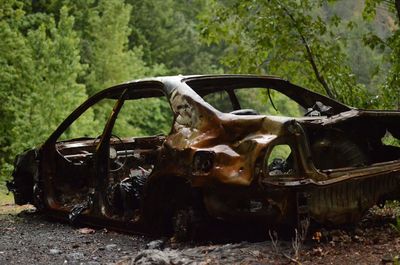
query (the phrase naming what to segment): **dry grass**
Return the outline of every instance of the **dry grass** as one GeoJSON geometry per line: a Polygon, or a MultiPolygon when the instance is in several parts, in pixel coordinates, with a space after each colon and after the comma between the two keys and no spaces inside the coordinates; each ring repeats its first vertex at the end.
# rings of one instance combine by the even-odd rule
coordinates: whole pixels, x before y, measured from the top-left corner
{"type": "Polygon", "coordinates": [[[12,193],[7,194],[7,189],[6,187],[1,185],[0,188],[0,206],[12,204],[14,203],[12,193]]]}
{"type": "Polygon", "coordinates": [[[9,215],[15,215],[19,213],[24,210],[31,209],[34,207],[32,205],[28,205],[20,206],[14,204],[14,201],[12,193],[7,194],[7,190],[5,186],[0,186],[0,220],[3,218],[7,217],[9,215]]]}
{"type": "Polygon", "coordinates": [[[16,215],[21,212],[25,210],[33,210],[35,209],[33,205],[26,205],[20,206],[12,204],[10,205],[4,205],[0,206],[0,220],[4,218],[8,217],[11,215],[16,215]]]}

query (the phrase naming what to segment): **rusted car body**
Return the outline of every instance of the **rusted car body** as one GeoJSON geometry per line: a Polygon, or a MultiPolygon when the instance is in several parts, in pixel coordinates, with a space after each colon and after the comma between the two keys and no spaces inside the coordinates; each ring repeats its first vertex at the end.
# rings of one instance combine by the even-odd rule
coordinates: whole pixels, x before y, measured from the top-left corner
{"type": "MultiPolygon", "coordinates": [[[[209,76],[186,76],[163,77],[134,81],[111,87],[90,98],[73,112],[54,132],[44,144],[17,157],[12,182],[8,185],[13,192],[17,204],[32,203],[39,210],[50,216],[73,221],[131,231],[146,229],[150,231],[168,231],[177,221],[186,225],[204,216],[230,221],[260,221],[266,224],[295,224],[304,219],[324,224],[341,224],[355,222],[372,206],[399,197],[400,147],[385,144],[384,138],[390,135],[396,142],[400,137],[400,111],[361,110],[353,108],[275,77],[244,75],[213,75],[209,76]],[[173,117],[170,132],[166,135],[120,138],[113,135],[112,130],[122,106],[129,100],[164,96],[169,102],[173,117]],[[102,98],[117,99],[101,135],[95,139],[82,139],[58,140],[60,136],[83,112],[102,98]],[[306,111],[305,116],[296,117],[262,115],[253,109],[243,109],[238,99],[238,90],[260,88],[266,96],[265,104],[274,104],[270,92],[284,94],[306,111]],[[225,93],[232,111],[228,112],[219,111],[204,100],[214,93],[225,93]],[[287,151],[285,157],[272,157],[281,146],[287,151]],[[122,159],[117,169],[112,164],[115,159],[122,159]]],[[[250,91],[245,97],[252,96],[250,91]]]]}

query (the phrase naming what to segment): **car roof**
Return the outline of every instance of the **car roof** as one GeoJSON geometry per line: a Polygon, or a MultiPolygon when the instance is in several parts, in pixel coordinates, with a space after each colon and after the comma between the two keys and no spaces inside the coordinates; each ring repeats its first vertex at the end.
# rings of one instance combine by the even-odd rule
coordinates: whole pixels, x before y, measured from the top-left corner
{"type": "MultiPolygon", "coordinates": [[[[191,84],[197,81],[203,83],[209,81],[211,85],[212,83],[217,80],[221,81],[226,80],[239,80],[237,79],[245,80],[254,79],[287,81],[278,77],[273,76],[269,76],[245,74],[210,74],[206,75],[180,75],[170,76],[148,77],[145,78],[132,80],[112,86],[99,92],[99,94],[110,92],[110,98],[116,98],[111,94],[122,89],[127,88],[136,90],[137,89],[141,90],[150,88],[158,84],[163,85],[166,93],[169,94],[177,87],[181,87],[184,91],[189,93],[190,89],[181,86],[182,83],[189,83],[191,84]]],[[[149,96],[156,96],[147,90],[145,91],[149,93],[149,96]]],[[[193,89],[197,92],[198,93],[197,89],[193,89]]],[[[189,87],[193,88],[191,85],[189,87]]]]}
{"type": "Polygon", "coordinates": [[[335,109],[337,113],[352,109],[351,108],[335,100],[292,83],[287,80],[275,76],[246,74],[211,74],[207,75],[187,75],[165,76],[144,78],[130,81],[114,86],[100,92],[99,94],[109,93],[110,97],[115,99],[114,92],[127,88],[133,92],[128,98],[132,99],[142,97],[158,97],[163,95],[160,89],[153,89],[156,87],[161,88],[168,95],[178,88],[181,94],[191,94],[196,93],[202,97],[210,93],[223,90],[239,88],[247,88],[258,87],[271,88],[291,98],[305,108],[310,108],[318,101],[335,109]]]}

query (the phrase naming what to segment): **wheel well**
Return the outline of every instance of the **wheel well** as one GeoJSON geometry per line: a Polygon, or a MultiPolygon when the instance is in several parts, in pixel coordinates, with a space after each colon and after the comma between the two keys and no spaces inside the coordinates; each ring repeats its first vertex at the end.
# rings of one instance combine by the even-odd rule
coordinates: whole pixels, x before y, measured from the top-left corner
{"type": "Polygon", "coordinates": [[[324,131],[313,137],[311,145],[311,149],[314,165],[319,169],[331,169],[367,165],[370,159],[362,146],[355,140],[341,131],[332,129],[324,131]]]}
{"type": "Polygon", "coordinates": [[[142,211],[142,215],[145,227],[148,227],[149,231],[154,234],[173,234],[173,217],[177,209],[182,209],[189,206],[203,207],[202,193],[200,189],[191,187],[191,186],[187,179],[181,177],[169,176],[162,176],[149,179],[145,187],[143,198],[142,211]]]}

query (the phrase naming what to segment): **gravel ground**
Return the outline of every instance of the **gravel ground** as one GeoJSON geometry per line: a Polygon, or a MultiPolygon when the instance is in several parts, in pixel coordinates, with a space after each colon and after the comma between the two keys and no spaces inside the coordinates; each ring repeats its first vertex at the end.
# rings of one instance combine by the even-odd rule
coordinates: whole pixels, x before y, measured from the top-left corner
{"type": "Polygon", "coordinates": [[[356,226],[349,228],[333,229],[329,230],[313,228],[306,242],[302,244],[296,257],[292,241],[279,239],[275,243],[269,240],[258,242],[236,241],[190,243],[175,243],[170,239],[156,239],[142,236],[122,234],[104,229],[79,228],[60,223],[47,221],[44,217],[34,213],[30,209],[18,207],[11,205],[2,205],[0,209],[0,264],[141,264],[173,264],[177,265],[194,264],[325,264],[392,264],[400,250],[400,239],[399,232],[394,229],[392,224],[395,220],[393,210],[387,209],[382,210],[374,209],[356,226]]]}
{"type": "Polygon", "coordinates": [[[8,213],[4,214],[0,214],[0,264],[109,264],[113,264],[122,259],[136,254],[137,250],[144,248],[149,239],[139,236],[127,235],[105,230],[81,229],[75,228],[66,224],[54,222],[49,222],[39,215],[32,213],[23,212],[17,215],[8,213]]]}

